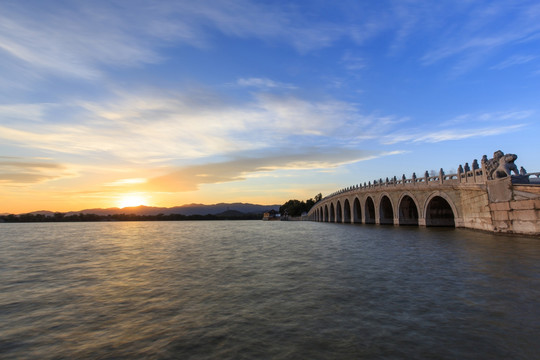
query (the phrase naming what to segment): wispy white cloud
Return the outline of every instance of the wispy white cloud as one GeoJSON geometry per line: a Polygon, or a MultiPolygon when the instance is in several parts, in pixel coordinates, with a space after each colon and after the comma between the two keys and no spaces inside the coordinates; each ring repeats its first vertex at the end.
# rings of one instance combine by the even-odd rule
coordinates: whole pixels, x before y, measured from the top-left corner
{"type": "Polygon", "coordinates": [[[119,12],[107,13],[105,9],[89,11],[68,6],[57,8],[45,6],[32,15],[22,7],[5,4],[0,9],[0,48],[4,53],[33,68],[43,73],[51,73],[86,78],[93,78],[101,74],[97,64],[110,64],[126,66],[132,66],[143,63],[155,62],[160,58],[145,40],[137,37],[137,32],[131,33],[122,29],[126,22],[119,12]]]}
{"type": "MultiPolygon", "coordinates": [[[[308,145],[324,144],[338,140],[345,146],[350,145],[359,133],[366,134],[373,128],[381,129],[385,122],[383,117],[375,118],[363,115],[354,104],[330,99],[308,99],[295,96],[263,93],[255,94],[253,98],[243,103],[229,104],[219,95],[210,91],[195,91],[183,93],[157,93],[149,91],[140,94],[120,93],[107,103],[73,102],[63,108],[59,105],[58,113],[65,111],[63,121],[39,122],[21,117],[19,121],[8,124],[0,125],[0,136],[5,142],[27,147],[68,154],[104,154],[128,160],[145,162],[171,158],[190,159],[283,146],[287,148],[305,146],[302,137],[309,137],[308,145]],[[75,118],[77,122],[68,121],[75,118]],[[381,120],[376,126],[377,119],[381,120]]],[[[6,114],[13,112],[12,108],[5,108],[6,114]]]]}
{"type": "Polygon", "coordinates": [[[38,3],[33,11],[28,11],[27,5],[12,3],[0,3],[0,51],[17,61],[0,60],[0,66],[11,67],[25,64],[26,68],[43,75],[49,74],[91,79],[101,76],[105,66],[130,67],[163,61],[165,57],[160,50],[173,44],[206,47],[211,43],[211,31],[216,30],[229,37],[242,38],[253,38],[289,44],[302,52],[327,46],[345,34],[345,29],[330,23],[314,23],[306,21],[301,13],[290,8],[265,5],[256,2],[240,0],[235,2],[225,1],[214,1],[210,4],[201,2],[184,1],[144,2],[140,1],[124,2],[94,1],[90,3],[76,2],[60,4],[56,2],[38,3]]]}
{"type": "Polygon", "coordinates": [[[507,59],[491,67],[491,69],[496,70],[500,70],[508,68],[513,66],[525,64],[530,62],[538,58],[538,56],[534,55],[513,55],[507,59]]]}
{"type": "Polygon", "coordinates": [[[440,122],[436,127],[425,127],[422,129],[402,129],[394,130],[383,136],[381,142],[384,144],[394,144],[403,142],[416,143],[422,142],[429,143],[434,143],[448,141],[495,136],[517,131],[526,127],[533,119],[535,112],[531,110],[521,110],[517,111],[509,111],[487,112],[473,113],[463,114],[449,120],[440,122]]]}
{"type": "MultiPolygon", "coordinates": [[[[462,73],[473,67],[485,62],[499,49],[525,42],[534,41],[535,37],[540,29],[540,24],[536,19],[540,12],[540,5],[535,2],[525,2],[520,5],[503,3],[479,4],[470,3],[458,10],[463,13],[458,26],[450,26],[451,32],[440,32],[434,39],[437,45],[427,49],[421,60],[426,65],[430,65],[440,61],[452,58],[456,59],[457,64],[455,70],[462,73]]],[[[501,69],[505,67],[531,61],[524,58],[513,58],[494,67],[501,69]]],[[[447,22],[452,20],[453,16],[447,16],[446,20],[442,22],[440,26],[449,26],[447,22]]]]}
{"type": "Polygon", "coordinates": [[[447,121],[441,123],[441,126],[455,126],[461,124],[468,124],[468,126],[475,123],[484,123],[488,122],[493,124],[493,126],[499,126],[502,121],[508,124],[513,124],[517,122],[522,122],[523,120],[531,118],[536,112],[532,110],[519,110],[521,111],[491,112],[475,113],[463,114],[447,121]]]}
{"type": "Polygon", "coordinates": [[[261,89],[275,89],[273,88],[282,89],[297,89],[297,87],[293,85],[274,81],[270,79],[266,78],[242,78],[237,80],[237,85],[244,87],[253,87],[261,89]]]}
{"type": "Polygon", "coordinates": [[[257,97],[259,109],[263,110],[268,124],[272,131],[278,132],[282,135],[292,134],[295,135],[313,135],[337,137],[349,137],[351,132],[353,132],[359,127],[368,126],[372,120],[362,115],[354,104],[339,101],[332,99],[324,101],[312,101],[292,96],[285,96],[269,94],[259,94],[257,97]],[[342,132],[344,127],[349,127],[349,132],[342,132]]]}
{"type": "Polygon", "coordinates": [[[404,126],[412,120],[389,115],[363,114],[356,104],[332,99],[307,99],[290,94],[256,93],[253,98],[241,103],[227,103],[217,92],[197,90],[180,93],[148,91],[137,93],[118,92],[114,98],[105,103],[77,102],[66,105],[66,119],[77,118],[76,124],[67,120],[59,122],[35,121],[40,119],[42,109],[39,105],[29,118],[23,118],[22,105],[0,108],[0,116],[16,115],[19,120],[0,126],[0,137],[5,143],[55,153],[84,155],[88,163],[107,158],[142,164],[166,164],[185,163],[195,159],[235,156],[240,153],[251,153],[278,148],[300,150],[315,147],[339,147],[345,149],[361,146],[366,141],[379,141],[384,144],[394,144],[402,142],[435,142],[498,135],[521,129],[534,114],[532,110],[470,114],[465,114],[440,124],[435,129],[405,130],[404,126]],[[440,126],[452,128],[440,130],[440,126]]]}
{"type": "Polygon", "coordinates": [[[525,124],[518,124],[514,125],[496,127],[472,128],[463,129],[463,128],[432,131],[404,132],[398,132],[387,135],[381,139],[382,143],[388,145],[403,142],[417,143],[421,142],[430,143],[435,143],[449,141],[461,140],[471,138],[480,138],[490,136],[500,135],[514,132],[526,126],[525,124]]]}
{"type": "MultiPolygon", "coordinates": [[[[482,53],[520,42],[534,41],[540,26],[537,21],[540,5],[531,3],[513,6],[506,4],[491,5],[462,2],[447,4],[406,2],[384,4],[385,12],[377,11],[377,6],[367,6],[350,2],[335,9],[340,15],[340,22],[308,15],[303,4],[297,3],[290,6],[282,6],[245,0],[233,1],[218,0],[211,3],[187,1],[131,2],[107,2],[103,1],[60,3],[56,2],[36,3],[34,11],[28,11],[27,5],[12,2],[0,4],[0,50],[4,55],[0,65],[7,69],[22,66],[30,74],[57,75],[89,79],[102,76],[107,67],[135,67],[163,61],[167,58],[163,49],[172,46],[212,47],[214,31],[231,38],[256,39],[273,43],[287,44],[304,53],[334,45],[338,41],[345,39],[361,44],[384,35],[394,40],[384,42],[392,55],[408,46],[413,35],[430,33],[420,45],[424,54],[420,60],[425,64],[432,64],[448,58],[457,58],[458,67],[472,66],[482,53]],[[503,19],[513,19],[501,25],[503,19]]],[[[343,61],[346,67],[356,70],[365,66],[365,55],[361,54],[346,55],[343,61]]],[[[516,57],[493,67],[498,69],[532,60],[516,57]]],[[[314,8],[324,12],[323,5],[311,4],[314,8]]]]}
{"type": "Polygon", "coordinates": [[[55,104],[42,103],[30,104],[23,104],[14,104],[0,105],[0,114],[2,117],[2,122],[5,123],[9,121],[43,121],[48,111],[54,108],[55,104]]]}
{"type": "Polygon", "coordinates": [[[355,71],[363,69],[368,65],[366,65],[366,61],[362,56],[356,55],[355,55],[349,51],[347,51],[342,57],[341,62],[346,69],[353,71],[355,71]]]}

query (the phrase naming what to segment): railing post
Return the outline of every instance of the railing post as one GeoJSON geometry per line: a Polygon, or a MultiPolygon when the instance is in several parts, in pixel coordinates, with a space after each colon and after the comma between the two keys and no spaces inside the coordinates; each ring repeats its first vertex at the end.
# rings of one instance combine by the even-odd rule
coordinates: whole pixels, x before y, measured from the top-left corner
{"type": "Polygon", "coordinates": [[[443,170],[444,169],[440,168],[439,175],[439,183],[442,184],[444,183],[444,175],[445,175],[443,170]]]}
{"type": "Polygon", "coordinates": [[[467,184],[469,181],[469,176],[471,171],[471,167],[470,169],[468,162],[466,162],[464,168],[465,174],[466,172],[466,176],[467,184]]]}
{"type": "Polygon", "coordinates": [[[486,169],[488,158],[487,160],[487,155],[483,155],[481,162],[482,174],[482,179],[484,183],[486,183],[488,175],[486,169]]]}
{"type": "Polygon", "coordinates": [[[477,171],[479,168],[477,159],[474,159],[472,163],[473,178],[475,183],[477,182],[477,171]]]}

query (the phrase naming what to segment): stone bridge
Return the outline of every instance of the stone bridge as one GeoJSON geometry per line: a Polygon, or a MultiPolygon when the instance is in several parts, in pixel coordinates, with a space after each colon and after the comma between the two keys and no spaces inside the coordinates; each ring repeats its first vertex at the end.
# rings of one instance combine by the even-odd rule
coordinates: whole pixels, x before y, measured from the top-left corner
{"type": "Polygon", "coordinates": [[[430,175],[427,171],[423,177],[418,177],[413,173],[411,178],[402,177],[375,181],[345,188],[325,197],[314,205],[307,215],[308,220],[326,222],[365,224],[379,224],[425,226],[445,226],[471,228],[495,232],[540,235],[540,173],[527,173],[523,167],[519,173],[512,160],[506,164],[499,150],[490,161],[484,154],[480,167],[475,159],[472,164],[472,168],[466,163],[464,167],[460,165],[456,174],[445,174],[442,168],[437,175],[430,175]],[[511,175],[512,169],[516,175],[511,175]]]}

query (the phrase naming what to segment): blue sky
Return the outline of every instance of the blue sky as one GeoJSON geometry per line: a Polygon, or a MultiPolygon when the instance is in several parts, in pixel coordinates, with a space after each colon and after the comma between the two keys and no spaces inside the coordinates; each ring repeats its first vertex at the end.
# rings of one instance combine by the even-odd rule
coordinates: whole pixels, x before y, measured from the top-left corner
{"type": "Polygon", "coordinates": [[[448,172],[498,150],[518,154],[517,164],[531,171],[540,171],[536,147],[540,133],[539,111],[540,77],[540,3],[533,1],[336,1],[4,1],[0,5],[0,212],[20,212],[45,209],[62,211],[140,203],[159,206],[239,201],[278,205],[292,198],[305,199],[346,186],[376,179],[443,168],[448,172]]]}

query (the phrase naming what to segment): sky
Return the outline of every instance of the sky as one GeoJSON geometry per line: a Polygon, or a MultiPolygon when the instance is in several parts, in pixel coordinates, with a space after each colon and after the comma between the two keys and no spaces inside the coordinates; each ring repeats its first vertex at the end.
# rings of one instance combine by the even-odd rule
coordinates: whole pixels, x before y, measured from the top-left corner
{"type": "Polygon", "coordinates": [[[401,0],[279,1],[219,0],[206,1],[78,0],[1,0],[0,5],[0,213],[20,213],[38,210],[64,211],[140,205],[168,207],[192,203],[243,202],[280,205],[290,199],[304,200],[345,187],[387,177],[418,174],[442,168],[448,173],[498,150],[519,155],[516,164],[531,172],[540,171],[538,145],[540,130],[540,3],[536,1],[479,1],[472,0],[430,1],[401,0]]]}

